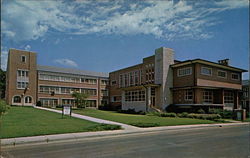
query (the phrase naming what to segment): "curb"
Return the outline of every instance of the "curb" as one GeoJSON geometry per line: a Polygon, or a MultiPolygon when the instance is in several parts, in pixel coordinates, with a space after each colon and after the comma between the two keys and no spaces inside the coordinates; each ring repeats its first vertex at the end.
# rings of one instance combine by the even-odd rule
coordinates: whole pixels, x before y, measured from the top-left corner
{"type": "Polygon", "coordinates": [[[249,123],[226,123],[222,124],[206,124],[190,125],[170,126],[157,127],[145,128],[140,128],[132,130],[124,130],[104,131],[91,132],[71,133],[62,134],[50,135],[37,136],[27,137],[12,138],[2,139],[1,141],[1,145],[4,146],[13,146],[25,144],[46,143],[61,141],[66,140],[76,140],[76,141],[80,139],[87,138],[99,137],[108,136],[127,135],[131,134],[148,133],[152,132],[172,130],[193,129],[203,128],[212,127],[234,126],[239,125],[250,125],[249,123]]]}

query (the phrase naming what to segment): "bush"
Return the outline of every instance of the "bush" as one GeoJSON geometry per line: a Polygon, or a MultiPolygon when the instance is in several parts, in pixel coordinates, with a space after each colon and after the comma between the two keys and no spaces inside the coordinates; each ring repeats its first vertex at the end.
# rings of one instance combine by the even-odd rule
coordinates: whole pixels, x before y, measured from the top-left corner
{"type": "Polygon", "coordinates": [[[159,116],[160,118],[161,114],[162,113],[157,112],[153,111],[155,112],[148,112],[147,115],[150,116],[159,116]]]}
{"type": "Polygon", "coordinates": [[[188,113],[187,112],[183,112],[183,113],[178,114],[178,117],[184,117],[184,118],[188,116],[188,113]]]}
{"type": "Polygon", "coordinates": [[[36,106],[40,106],[41,108],[41,101],[37,101],[36,106]]]}
{"type": "Polygon", "coordinates": [[[122,110],[120,109],[116,112],[121,113],[132,114],[136,114],[145,115],[145,112],[141,111],[136,112],[135,109],[122,110]]]}
{"type": "Polygon", "coordinates": [[[197,113],[200,114],[205,114],[205,111],[201,108],[197,110],[197,113]]]}
{"type": "Polygon", "coordinates": [[[158,123],[148,123],[138,122],[134,122],[136,123],[131,123],[130,125],[144,128],[147,127],[156,127],[161,125],[158,123]]]}
{"type": "Polygon", "coordinates": [[[9,107],[5,101],[4,100],[0,100],[0,116],[6,112],[9,108],[9,107]]]}
{"type": "Polygon", "coordinates": [[[177,117],[176,113],[161,113],[160,116],[163,117],[177,117]]]}
{"type": "Polygon", "coordinates": [[[192,114],[188,114],[187,117],[188,118],[199,119],[210,120],[214,120],[221,119],[221,116],[218,114],[198,114],[190,113],[192,114]]]}

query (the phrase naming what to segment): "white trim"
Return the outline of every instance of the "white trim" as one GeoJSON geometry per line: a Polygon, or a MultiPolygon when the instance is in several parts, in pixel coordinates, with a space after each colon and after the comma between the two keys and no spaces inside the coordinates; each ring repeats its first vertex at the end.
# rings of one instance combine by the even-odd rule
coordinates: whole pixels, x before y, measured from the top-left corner
{"type": "Polygon", "coordinates": [[[212,71],[213,73],[212,68],[206,67],[204,67],[202,66],[201,69],[201,74],[204,75],[208,76],[212,76],[212,71]],[[211,70],[211,74],[206,74],[202,72],[202,69],[205,69],[203,68],[211,70]]]}
{"type": "Polygon", "coordinates": [[[22,105],[22,99],[21,95],[16,95],[12,96],[12,105],[22,105]],[[15,97],[18,96],[21,98],[21,102],[19,103],[14,103],[14,97],[15,97]]]}
{"type": "Polygon", "coordinates": [[[24,105],[33,105],[33,103],[34,101],[32,96],[28,95],[23,97],[24,99],[24,105]],[[26,103],[25,101],[26,97],[31,97],[31,103],[26,103]]]}
{"type": "Polygon", "coordinates": [[[99,88],[95,88],[81,87],[77,87],[67,86],[61,85],[63,86],[59,85],[51,85],[43,84],[39,84],[39,86],[49,86],[62,88],[66,87],[67,88],[78,88],[91,89],[96,89],[96,90],[99,88]]]}

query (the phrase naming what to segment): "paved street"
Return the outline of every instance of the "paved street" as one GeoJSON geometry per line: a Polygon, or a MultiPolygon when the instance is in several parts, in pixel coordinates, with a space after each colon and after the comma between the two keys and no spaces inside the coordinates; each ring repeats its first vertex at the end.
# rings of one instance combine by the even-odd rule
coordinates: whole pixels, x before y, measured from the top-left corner
{"type": "Polygon", "coordinates": [[[5,157],[20,157],[27,158],[31,157],[38,158],[53,158],[58,157],[62,158],[67,157],[76,158],[80,157],[89,158],[93,158],[97,157],[104,158],[141,158],[139,157],[148,158],[164,158],[168,157],[173,158],[182,158],[180,157],[189,158],[217,158],[215,157],[222,158],[246,158],[249,154],[249,125],[241,125],[239,126],[213,127],[197,129],[173,130],[149,132],[141,134],[134,134],[118,136],[111,136],[92,138],[87,138],[74,142],[51,143],[40,145],[29,145],[4,148],[3,151],[5,157]]]}

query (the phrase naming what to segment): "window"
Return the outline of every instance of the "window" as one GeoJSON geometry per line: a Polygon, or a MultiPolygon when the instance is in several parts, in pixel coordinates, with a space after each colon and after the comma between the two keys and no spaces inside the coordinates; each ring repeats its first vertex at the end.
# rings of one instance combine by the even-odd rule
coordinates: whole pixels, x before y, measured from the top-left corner
{"type": "Polygon", "coordinates": [[[201,70],[201,74],[206,75],[212,76],[212,68],[202,67],[201,70]]]}
{"type": "Polygon", "coordinates": [[[24,89],[28,87],[28,82],[17,82],[17,89],[24,89]]]}
{"type": "Polygon", "coordinates": [[[97,94],[97,90],[95,89],[88,89],[82,88],[81,90],[81,94],[82,93],[92,96],[96,96],[97,94]]]}
{"type": "Polygon", "coordinates": [[[189,90],[185,90],[185,100],[188,101],[193,101],[193,90],[191,89],[187,89],[189,90]]]}
{"type": "Polygon", "coordinates": [[[125,94],[125,101],[145,101],[145,91],[140,90],[136,90],[134,91],[126,91],[125,94]]]}
{"type": "Polygon", "coordinates": [[[104,96],[108,96],[108,90],[101,90],[101,95],[104,96]]]}
{"type": "Polygon", "coordinates": [[[73,99],[62,99],[62,105],[73,105],[74,107],[75,103],[75,100],[73,99]]]}
{"type": "Polygon", "coordinates": [[[239,74],[235,73],[231,73],[233,74],[231,76],[233,80],[239,80],[240,79],[239,74]]]}
{"type": "Polygon", "coordinates": [[[52,93],[56,94],[60,94],[60,90],[59,87],[47,86],[39,86],[39,92],[42,93],[52,94],[52,93]]]}
{"type": "Polygon", "coordinates": [[[40,98],[41,104],[43,106],[50,106],[54,107],[58,105],[58,99],[48,98],[40,98]]]}
{"type": "Polygon", "coordinates": [[[22,55],[21,58],[21,62],[26,62],[26,56],[22,55]]]}
{"type": "Polygon", "coordinates": [[[87,100],[86,103],[86,107],[96,107],[96,100],[87,100]]]}
{"type": "Polygon", "coordinates": [[[19,96],[14,96],[13,101],[13,103],[21,103],[21,97],[19,96]]]}
{"type": "Polygon", "coordinates": [[[32,103],[32,97],[28,96],[26,96],[25,99],[25,103],[32,103]]]}
{"type": "Polygon", "coordinates": [[[112,96],[112,100],[111,98],[112,102],[120,102],[121,100],[121,96],[112,96]]]}
{"type": "Polygon", "coordinates": [[[203,95],[203,103],[213,103],[213,91],[209,90],[204,90],[203,95]]]}
{"type": "Polygon", "coordinates": [[[101,84],[104,85],[108,85],[108,80],[101,80],[101,84]]]}
{"type": "Polygon", "coordinates": [[[17,70],[17,77],[28,77],[28,70],[17,70]]]}
{"type": "Polygon", "coordinates": [[[243,96],[246,98],[250,97],[249,96],[249,87],[243,87],[243,96]]]}
{"type": "Polygon", "coordinates": [[[226,78],[227,74],[227,72],[226,71],[218,70],[218,77],[226,78]]]}
{"type": "Polygon", "coordinates": [[[225,91],[224,94],[224,103],[229,104],[227,103],[231,104],[229,103],[234,103],[234,95],[232,91],[225,91]]]}
{"type": "Polygon", "coordinates": [[[111,85],[116,85],[116,80],[113,80],[111,83],[111,85]]]}
{"type": "Polygon", "coordinates": [[[190,67],[186,67],[188,68],[184,68],[178,69],[178,76],[177,74],[178,77],[190,75],[192,74],[192,68],[190,67]]]}
{"type": "Polygon", "coordinates": [[[119,78],[119,87],[123,87],[123,75],[120,75],[119,78]]]}

